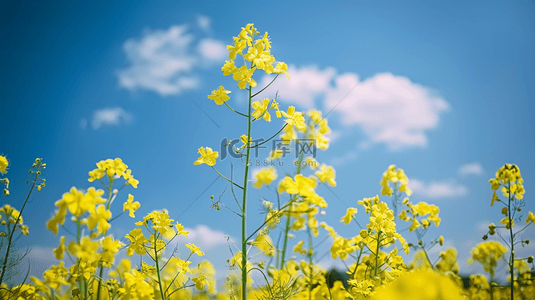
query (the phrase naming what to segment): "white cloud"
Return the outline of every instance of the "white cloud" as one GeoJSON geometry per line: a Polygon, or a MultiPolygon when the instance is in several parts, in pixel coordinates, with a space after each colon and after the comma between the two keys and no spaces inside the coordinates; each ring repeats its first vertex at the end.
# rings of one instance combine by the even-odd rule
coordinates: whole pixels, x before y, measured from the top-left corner
{"type": "MultiPolygon", "coordinates": [[[[287,72],[291,75],[289,81],[283,74],[267,89],[262,93],[266,97],[273,98],[278,91],[279,96],[282,101],[290,102],[301,106],[308,109],[314,107],[314,102],[315,98],[325,93],[330,87],[330,82],[336,73],[333,68],[328,68],[322,71],[315,67],[304,67],[298,70],[295,66],[290,65],[287,72]]],[[[264,76],[257,86],[264,87],[273,79],[273,76],[264,76]]]]}
{"type": "Polygon", "coordinates": [[[200,247],[202,251],[214,248],[223,245],[227,245],[227,239],[228,235],[222,232],[223,231],[213,230],[205,225],[197,225],[194,229],[190,228],[183,229],[189,232],[188,237],[180,237],[180,243],[192,243],[200,247]]]}
{"type": "Polygon", "coordinates": [[[217,61],[221,61],[226,57],[227,51],[226,47],[220,42],[216,40],[210,39],[203,39],[199,44],[199,52],[203,58],[210,60],[217,61]]]}
{"type": "MultiPolygon", "coordinates": [[[[153,91],[162,96],[170,96],[177,95],[186,90],[197,88],[200,84],[200,80],[195,73],[199,68],[211,62],[222,62],[224,58],[225,48],[222,42],[212,39],[203,39],[191,33],[188,25],[175,25],[165,30],[159,30],[148,32],[141,38],[128,40],[122,46],[130,65],[117,73],[120,86],[132,91],[139,89],[153,91]]],[[[204,29],[209,29],[210,21],[208,17],[200,16],[197,20],[199,26],[204,29]]]]}
{"type": "MultiPolygon", "coordinates": [[[[324,101],[324,110],[328,112],[332,109],[341,115],[341,121],[346,125],[356,125],[360,126],[369,139],[361,145],[365,148],[377,143],[384,143],[392,150],[397,150],[408,147],[425,147],[427,143],[426,131],[435,128],[438,124],[441,114],[449,109],[449,104],[443,99],[437,96],[428,88],[412,82],[408,78],[387,73],[378,74],[361,82],[358,75],[353,73],[348,73],[337,75],[333,68],[328,68],[321,70],[315,67],[304,67],[299,69],[291,65],[288,70],[291,80],[280,79],[267,89],[267,94],[270,98],[278,90],[281,100],[297,104],[307,109],[315,106],[315,100],[322,96],[324,101]]],[[[265,76],[258,85],[263,86],[269,83],[272,77],[265,76]]]]}
{"type": "MultiPolygon", "coordinates": [[[[45,270],[49,269],[51,265],[58,265],[60,261],[57,261],[53,252],[54,248],[50,247],[33,246],[29,249],[29,253],[22,260],[19,265],[18,274],[13,278],[14,282],[22,282],[29,267],[29,276],[34,276],[38,278],[42,278],[42,275],[45,270]]],[[[23,254],[25,250],[22,250],[17,253],[19,254],[23,254]]]]}
{"type": "Polygon", "coordinates": [[[332,108],[342,115],[341,121],[347,125],[359,125],[372,143],[386,143],[391,151],[407,147],[423,147],[427,145],[427,137],[425,131],[437,126],[441,112],[448,110],[448,103],[441,98],[433,96],[429,89],[413,83],[407,78],[386,73],[379,74],[361,82],[356,74],[348,73],[335,77],[335,86],[327,93],[326,106],[328,110],[332,108]]]}
{"type": "Polygon", "coordinates": [[[354,151],[348,151],[342,156],[334,157],[330,159],[330,163],[333,165],[338,166],[342,166],[347,164],[352,161],[354,161],[356,160],[358,156],[356,152],[354,151]]]}
{"type": "Polygon", "coordinates": [[[103,126],[119,126],[122,124],[126,124],[130,123],[133,119],[133,115],[120,107],[116,107],[112,108],[107,108],[101,109],[94,111],[91,121],[91,125],[94,130],[96,130],[103,126]]]}
{"type": "Polygon", "coordinates": [[[432,182],[428,184],[416,179],[411,179],[408,184],[409,188],[413,191],[415,195],[419,195],[428,198],[449,198],[463,196],[468,193],[468,189],[464,186],[456,183],[452,181],[432,182]]]}
{"type": "Polygon", "coordinates": [[[326,138],[329,139],[330,144],[332,144],[334,141],[339,139],[342,135],[343,134],[339,131],[335,131],[331,130],[332,131],[326,134],[325,135],[326,138]]]}
{"type": "Polygon", "coordinates": [[[459,171],[459,172],[462,176],[471,175],[482,175],[483,173],[483,168],[480,163],[476,162],[474,163],[466,164],[461,167],[459,171]]]}

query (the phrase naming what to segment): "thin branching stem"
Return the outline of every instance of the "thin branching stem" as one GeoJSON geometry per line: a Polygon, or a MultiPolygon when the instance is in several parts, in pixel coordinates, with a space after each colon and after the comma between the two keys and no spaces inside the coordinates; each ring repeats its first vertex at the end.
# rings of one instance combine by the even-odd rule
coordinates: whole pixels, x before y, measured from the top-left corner
{"type": "MultiPolygon", "coordinates": [[[[35,171],[35,176],[33,180],[32,185],[28,194],[22,206],[18,216],[14,223],[13,230],[9,232],[9,237],[5,255],[2,267],[2,271],[0,275],[0,287],[3,282],[4,277],[6,272],[9,256],[13,240],[13,237],[16,231],[17,226],[22,216],[22,214],[26,205],[35,186],[39,176],[41,174],[40,169],[42,165],[40,161],[36,166],[37,171],[35,171]]],[[[7,212],[6,214],[8,225],[10,221],[11,216],[7,216],[7,212]]]]}
{"type": "Polygon", "coordinates": [[[251,96],[250,97],[251,100],[253,98],[262,92],[270,86],[277,78],[280,74],[281,73],[277,74],[273,80],[267,85],[262,89],[253,95],[251,96]]]}
{"type": "Polygon", "coordinates": [[[245,189],[241,186],[235,183],[234,182],[223,175],[216,169],[212,166],[212,167],[214,170],[215,171],[223,178],[232,184],[242,189],[242,190],[245,189]]]}
{"type": "Polygon", "coordinates": [[[284,128],[289,124],[286,123],[279,131],[272,136],[266,140],[258,144],[254,144],[256,145],[249,147],[251,148],[255,148],[260,146],[268,142],[274,138],[281,132],[285,129],[284,128]]]}
{"type": "Polygon", "coordinates": [[[248,116],[242,113],[235,110],[231,107],[225,102],[224,103],[229,109],[238,114],[245,117],[249,117],[248,116]]]}

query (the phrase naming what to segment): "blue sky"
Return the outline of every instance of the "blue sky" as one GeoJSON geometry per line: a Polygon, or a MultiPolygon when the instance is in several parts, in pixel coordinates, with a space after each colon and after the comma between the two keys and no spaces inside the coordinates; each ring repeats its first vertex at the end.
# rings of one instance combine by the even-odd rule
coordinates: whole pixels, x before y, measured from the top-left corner
{"type": "MultiPolygon", "coordinates": [[[[465,263],[469,250],[481,240],[486,224],[501,220],[499,208],[489,206],[492,194],[488,180],[503,163],[517,163],[525,180],[527,210],[535,211],[531,193],[535,188],[535,144],[533,119],[535,88],[535,7],[531,1],[443,2],[413,1],[409,3],[348,1],[332,3],[314,2],[271,3],[235,2],[230,4],[201,2],[115,3],[4,3],[0,5],[3,45],[0,49],[2,91],[0,117],[0,152],[10,159],[11,196],[1,200],[20,207],[27,190],[27,171],[36,157],[42,157],[47,164],[45,189],[34,197],[24,214],[32,236],[20,242],[33,247],[34,272],[42,271],[47,251],[57,246],[58,239],[43,226],[53,213],[53,203],[73,186],[88,189],[87,174],[99,160],[121,157],[140,182],[138,190],[127,186],[120,194],[125,200],[129,192],[141,203],[138,218],[155,209],[168,208],[170,215],[198,234],[190,240],[204,246],[209,257],[228,250],[224,234],[239,237],[239,221],[231,212],[210,210],[210,195],[220,195],[227,185],[222,178],[206,189],[218,177],[208,166],[193,166],[199,146],[218,148],[222,138],[236,138],[245,132],[245,122],[223,106],[217,106],[205,96],[222,84],[231,91],[232,107],[246,109],[246,94],[219,70],[228,57],[225,48],[248,22],[270,35],[274,57],[289,64],[290,82],[281,77],[264,95],[272,98],[278,89],[282,106],[295,105],[298,110],[319,109],[326,113],[332,131],[330,149],[317,155],[318,160],[337,168],[336,189],[317,188],[329,204],[324,220],[346,237],[358,230],[338,223],[347,206],[357,206],[356,201],[379,194],[381,175],[391,163],[405,170],[415,194],[410,199],[436,204],[441,208],[442,225],[429,233],[428,238],[444,234],[448,245],[456,247],[460,253],[459,264],[466,273],[480,270],[465,263]]],[[[250,192],[251,214],[259,216],[259,196],[273,200],[274,189],[250,192]]],[[[112,227],[119,238],[132,228],[134,221],[123,215],[112,227]]],[[[281,121],[259,127],[256,136],[269,136],[281,127],[281,121]]],[[[228,175],[231,160],[218,161],[217,167],[228,175]]],[[[535,228],[530,228],[522,237],[535,239],[535,228]]],[[[222,200],[232,204],[228,191],[222,200]]],[[[259,84],[268,80],[257,74],[259,84]]],[[[118,204],[112,212],[117,215],[121,209],[118,204]]],[[[533,254],[533,246],[521,251],[533,254]]],[[[416,238],[407,232],[408,240],[416,238]]]]}

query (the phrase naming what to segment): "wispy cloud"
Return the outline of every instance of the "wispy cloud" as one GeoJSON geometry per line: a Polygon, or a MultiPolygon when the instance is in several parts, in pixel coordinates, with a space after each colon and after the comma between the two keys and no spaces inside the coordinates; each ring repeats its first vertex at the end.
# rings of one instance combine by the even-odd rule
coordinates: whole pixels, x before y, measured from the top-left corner
{"type": "Polygon", "coordinates": [[[469,192],[466,186],[457,183],[453,181],[445,181],[426,183],[422,181],[415,179],[411,179],[408,184],[409,188],[413,191],[415,195],[419,195],[423,197],[436,199],[443,198],[450,198],[464,196],[469,192]]]}
{"type": "MultiPolygon", "coordinates": [[[[119,126],[125,124],[129,124],[133,119],[133,115],[120,107],[114,107],[112,108],[106,108],[95,110],[90,121],[92,129],[96,130],[104,126],[119,126]]],[[[84,118],[81,122],[81,125],[84,130],[87,125],[87,122],[84,118]]]]}
{"type": "Polygon", "coordinates": [[[193,243],[201,248],[206,250],[222,246],[223,245],[227,245],[227,237],[228,235],[218,230],[214,230],[209,227],[205,225],[199,225],[194,228],[185,228],[185,230],[189,232],[188,236],[181,238],[181,243],[193,243]]]}
{"type": "Polygon", "coordinates": [[[219,61],[226,56],[227,50],[225,46],[220,42],[216,40],[212,39],[204,39],[199,42],[198,51],[201,57],[209,61],[215,61],[215,62],[219,61]]]}
{"type": "MultiPolygon", "coordinates": [[[[287,80],[284,76],[280,76],[263,94],[270,97],[273,97],[277,91],[282,101],[294,103],[302,107],[307,109],[315,107],[314,103],[316,98],[326,93],[331,88],[330,83],[337,72],[332,68],[328,68],[324,70],[319,70],[316,66],[298,68],[292,65],[289,65],[288,72],[290,75],[290,80],[287,80]]],[[[274,78],[271,76],[266,76],[259,82],[259,86],[266,86],[274,78]]]]}
{"type": "Polygon", "coordinates": [[[204,15],[200,15],[200,14],[196,16],[196,22],[198,27],[205,31],[209,31],[211,30],[211,26],[212,20],[208,17],[204,15]]]}
{"type": "Polygon", "coordinates": [[[459,173],[461,176],[474,175],[482,175],[483,173],[483,168],[480,163],[476,162],[472,163],[461,166],[461,168],[459,169],[459,173]]]}
{"type": "MultiPolygon", "coordinates": [[[[368,146],[379,143],[385,143],[391,151],[411,147],[425,147],[427,143],[427,131],[435,128],[438,124],[442,113],[449,110],[449,105],[445,100],[434,94],[430,88],[414,83],[408,78],[387,73],[381,73],[362,81],[356,73],[348,73],[337,75],[335,69],[329,68],[321,70],[316,67],[304,67],[299,69],[294,66],[290,66],[288,71],[292,80],[278,80],[267,90],[267,94],[274,94],[279,90],[280,100],[295,103],[304,108],[320,107],[322,102],[324,111],[335,110],[341,117],[342,123],[348,126],[356,125],[361,127],[368,139],[362,143],[368,146]]],[[[264,77],[259,86],[269,83],[271,77],[264,77]]]]}
{"type": "Polygon", "coordinates": [[[358,157],[358,155],[356,151],[348,151],[342,156],[334,157],[330,159],[330,163],[336,166],[342,166],[347,164],[350,162],[355,161],[358,157]]]}
{"type": "Polygon", "coordinates": [[[335,87],[327,93],[326,104],[327,109],[334,108],[342,117],[342,122],[348,125],[359,125],[372,143],[386,143],[391,150],[396,150],[408,147],[423,147],[427,145],[427,138],[426,131],[435,128],[438,124],[441,113],[447,110],[449,106],[447,102],[439,97],[433,96],[431,91],[427,88],[411,82],[408,78],[387,73],[378,74],[361,82],[356,74],[348,73],[335,77],[335,87]]]}
{"type": "MultiPolygon", "coordinates": [[[[196,72],[202,67],[212,62],[222,62],[225,57],[225,48],[223,43],[215,39],[203,38],[192,33],[188,24],[174,25],[165,30],[149,31],[139,38],[133,38],[126,41],[122,46],[130,65],[125,69],[119,70],[117,74],[120,86],[132,91],[139,90],[153,91],[162,96],[172,96],[198,87],[201,80],[196,72]]],[[[211,20],[205,16],[198,16],[196,25],[206,32],[210,29],[211,20]]]]}

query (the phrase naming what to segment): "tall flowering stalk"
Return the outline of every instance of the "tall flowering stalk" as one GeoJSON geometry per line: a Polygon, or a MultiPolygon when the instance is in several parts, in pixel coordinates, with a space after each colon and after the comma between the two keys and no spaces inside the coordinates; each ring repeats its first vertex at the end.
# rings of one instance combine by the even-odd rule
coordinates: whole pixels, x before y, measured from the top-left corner
{"type": "MultiPolygon", "coordinates": [[[[20,210],[19,211],[7,204],[0,208],[0,218],[5,217],[1,224],[5,226],[5,231],[0,231],[0,239],[7,238],[7,245],[5,255],[2,262],[0,277],[0,288],[4,282],[8,268],[12,267],[9,258],[12,250],[13,240],[16,232],[19,232],[24,235],[29,235],[29,230],[28,226],[23,224],[23,219],[22,214],[27,203],[35,187],[40,191],[45,185],[46,180],[41,178],[42,173],[41,169],[46,168],[46,164],[42,162],[42,158],[37,158],[33,164],[29,173],[34,175],[31,188],[20,210]]],[[[0,155],[0,174],[7,174],[7,168],[9,164],[6,157],[0,155]]],[[[4,190],[4,195],[8,197],[9,180],[6,178],[1,178],[0,182],[2,182],[7,186],[4,190]]]]}
{"type": "MultiPolygon", "coordinates": [[[[104,268],[111,268],[115,261],[115,255],[123,245],[119,241],[108,234],[112,220],[111,205],[117,197],[119,191],[127,185],[137,188],[139,181],[133,177],[132,172],[119,158],[100,161],[96,164],[97,168],[89,172],[88,182],[99,181],[103,185],[106,191],[92,187],[84,191],[73,187],[55,203],[57,209],[54,215],[46,224],[47,228],[57,236],[60,224],[63,228],[68,213],[72,214],[71,221],[76,224],[75,240],[70,242],[66,245],[66,236],[61,236],[59,246],[54,251],[56,259],[61,261],[59,265],[44,272],[44,281],[32,276],[31,278],[35,283],[39,290],[49,295],[60,291],[62,286],[70,286],[72,294],[81,299],[93,298],[101,299],[109,292],[103,287],[104,279],[104,268]],[[66,254],[75,258],[75,262],[68,270],[64,266],[64,260],[66,254]],[[121,177],[125,180],[123,186],[118,189],[114,189],[121,177]],[[89,236],[85,235],[85,231],[89,231],[89,236]],[[107,192],[107,196],[101,197],[107,192]]],[[[123,206],[123,212],[128,210],[131,217],[140,206],[139,202],[133,202],[134,196],[129,194],[128,199],[123,206]]]]}
{"type": "MultiPolygon", "coordinates": [[[[277,101],[266,99],[253,102],[253,98],[266,88],[282,73],[287,73],[287,65],[281,61],[275,65],[275,57],[270,53],[271,45],[267,32],[261,37],[255,37],[260,34],[253,24],[248,24],[241,31],[238,37],[233,38],[234,44],[226,46],[229,51],[229,58],[221,69],[225,76],[232,75],[239,88],[247,90],[248,96],[248,102],[247,113],[240,112],[232,108],[227,102],[230,98],[230,92],[221,86],[207,97],[219,105],[225,104],[230,110],[247,119],[247,132],[240,138],[244,145],[237,150],[245,159],[243,184],[240,185],[223,175],[214,168],[219,153],[208,147],[201,147],[198,151],[201,156],[193,164],[206,164],[210,166],[221,176],[231,183],[232,188],[236,187],[242,189],[242,199],[238,214],[241,218],[241,260],[240,258],[242,299],[247,299],[247,284],[248,270],[247,243],[252,236],[248,236],[247,227],[247,197],[251,149],[260,145],[252,145],[252,122],[262,119],[272,121],[268,110],[275,109],[278,118],[282,117],[277,101]],[[252,89],[258,85],[253,78],[254,72],[262,69],[266,74],[277,73],[276,77],[265,87],[253,94],[252,89]],[[238,54],[243,57],[243,63],[240,67],[236,66],[236,58],[238,54]],[[241,152],[245,149],[245,153],[241,152]]],[[[303,116],[292,107],[284,115],[287,119],[283,128],[296,122],[303,116]]],[[[264,143],[272,139],[275,135],[264,142],[264,143]]]]}
{"type": "MultiPolygon", "coordinates": [[[[522,228],[514,233],[513,229],[516,221],[520,221],[522,217],[519,215],[525,204],[523,197],[525,192],[521,175],[518,166],[511,164],[506,164],[498,170],[495,177],[489,180],[493,194],[491,202],[492,207],[497,201],[503,205],[501,212],[505,217],[500,221],[500,227],[490,223],[488,234],[484,235],[483,239],[487,239],[489,234],[494,236],[497,228],[504,228],[508,231],[509,239],[506,241],[510,251],[508,265],[510,276],[510,299],[514,299],[514,292],[515,282],[518,286],[522,273],[528,270],[526,262],[529,258],[519,259],[516,257],[515,248],[518,244],[524,245],[525,241],[516,241],[516,235],[522,231],[528,226],[535,221],[535,217],[531,211],[525,221],[527,224],[522,228]],[[495,191],[500,190],[502,194],[507,200],[503,201],[499,197],[495,191]],[[515,269],[517,269],[519,274],[518,279],[515,279],[515,269]]],[[[493,274],[492,269],[490,271],[492,279],[493,274]]],[[[505,254],[504,250],[502,252],[500,256],[505,254]]],[[[477,251],[476,254],[478,254],[483,251],[477,251]]]]}
{"type": "MultiPolygon", "coordinates": [[[[439,210],[438,206],[424,202],[423,201],[416,204],[412,203],[409,198],[412,194],[412,190],[408,189],[408,184],[409,180],[403,169],[398,168],[394,165],[390,165],[384,173],[380,183],[382,187],[381,195],[391,196],[394,212],[400,220],[411,223],[409,231],[415,233],[418,240],[416,245],[411,245],[418,251],[415,256],[415,264],[412,266],[417,268],[424,266],[432,269],[436,269],[429,257],[428,251],[437,244],[443,245],[443,236],[431,241],[430,247],[426,247],[426,243],[422,239],[427,231],[433,224],[437,227],[440,225],[441,219],[439,216],[439,210]],[[421,257],[426,258],[420,267],[418,262],[421,257]],[[401,208],[400,214],[397,214],[399,208],[401,208]],[[404,199],[402,193],[406,193],[404,199]]],[[[448,252],[441,252],[442,262],[436,266],[444,267],[444,258],[446,258],[448,252]]],[[[442,270],[435,271],[445,271],[442,267],[442,270]]]]}

